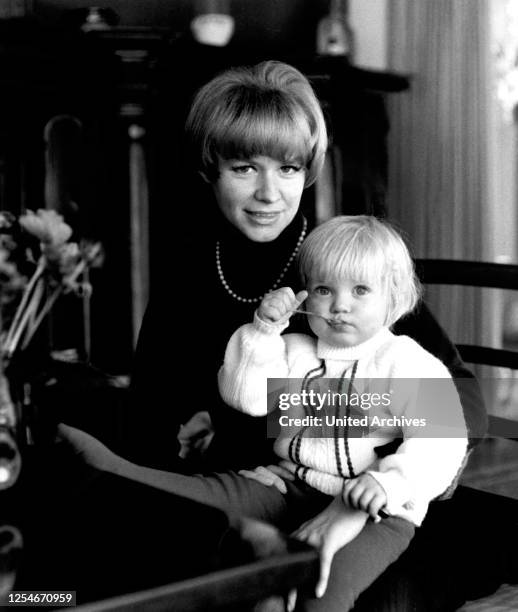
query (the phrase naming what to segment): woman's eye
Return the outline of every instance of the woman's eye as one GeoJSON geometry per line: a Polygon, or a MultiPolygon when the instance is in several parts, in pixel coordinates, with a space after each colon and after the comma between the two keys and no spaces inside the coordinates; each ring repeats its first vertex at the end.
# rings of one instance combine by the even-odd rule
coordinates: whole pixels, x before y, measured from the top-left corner
{"type": "Polygon", "coordinates": [[[302,166],[301,166],[294,164],[288,164],[281,166],[280,170],[283,175],[291,175],[299,173],[302,169],[302,166]]]}
{"type": "Polygon", "coordinates": [[[232,171],[237,174],[247,174],[251,173],[254,169],[252,165],[248,164],[238,164],[240,165],[235,165],[232,167],[232,171]]]}
{"type": "Polygon", "coordinates": [[[356,285],[354,289],[356,294],[359,296],[363,296],[368,294],[369,292],[370,294],[370,289],[368,286],[362,285],[356,285]]]}

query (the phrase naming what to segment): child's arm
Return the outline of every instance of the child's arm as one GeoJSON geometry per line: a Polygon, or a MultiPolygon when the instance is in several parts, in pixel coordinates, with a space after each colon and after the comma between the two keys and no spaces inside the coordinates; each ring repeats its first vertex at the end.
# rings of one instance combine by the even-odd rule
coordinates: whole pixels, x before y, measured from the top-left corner
{"type": "Polygon", "coordinates": [[[281,288],[264,297],[255,315],[253,323],[242,326],[233,335],[228,343],[223,364],[218,375],[219,389],[222,397],[227,404],[254,416],[264,416],[267,412],[267,378],[284,378],[288,376],[288,365],[286,347],[280,333],[287,327],[290,317],[298,306],[307,296],[307,292],[303,291],[295,295],[290,288],[281,288]]]}
{"type": "MultiPolygon", "coordinates": [[[[467,450],[467,431],[462,408],[456,388],[445,366],[432,356],[422,365],[422,371],[427,376],[416,380],[404,379],[395,381],[395,388],[400,390],[399,397],[408,396],[404,407],[394,405],[390,411],[400,419],[406,418],[402,427],[403,441],[395,453],[380,460],[377,466],[367,471],[383,489],[387,500],[385,509],[390,514],[403,515],[419,525],[425,515],[429,502],[443,493],[455,479],[463,465],[467,450]]],[[[397,404],[397,392],[395,398],[397,404]]]]}

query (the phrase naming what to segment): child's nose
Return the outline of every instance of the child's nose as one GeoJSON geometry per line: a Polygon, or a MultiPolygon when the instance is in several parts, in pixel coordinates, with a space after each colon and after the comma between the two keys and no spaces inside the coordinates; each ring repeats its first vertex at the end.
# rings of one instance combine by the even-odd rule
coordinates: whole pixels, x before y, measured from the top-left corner
{"type": "Polygon", "coordinates": [[[341,292],[336,294],[333,301],[332,306],[332,312],[350,312],[352,305],[352,295],[348,292],[341,292]]]}

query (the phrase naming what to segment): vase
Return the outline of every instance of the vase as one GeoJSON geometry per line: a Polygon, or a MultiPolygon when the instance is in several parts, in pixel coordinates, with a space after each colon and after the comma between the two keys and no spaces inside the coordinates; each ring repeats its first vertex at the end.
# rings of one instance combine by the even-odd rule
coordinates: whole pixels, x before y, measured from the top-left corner
{"type": "Polygon", "coordinates": [[[317,29],[317,42],[316,46],[318,55],[331,56],[346,56],[352,62],[354,51],[354,33],[350,26],[348,16],[348,0],[330,0],[329,13],[322,18],[318,24],[317,29]]]}
{"type": "Polygon", "coordinates": [[[0,490],[6,489],[12,486],[17,480],[21,470],[21,456],[16,437],[16,431],[17,417],[15,407],[11,395],[9,381],[3,372],[0,372],[0,490]]]}

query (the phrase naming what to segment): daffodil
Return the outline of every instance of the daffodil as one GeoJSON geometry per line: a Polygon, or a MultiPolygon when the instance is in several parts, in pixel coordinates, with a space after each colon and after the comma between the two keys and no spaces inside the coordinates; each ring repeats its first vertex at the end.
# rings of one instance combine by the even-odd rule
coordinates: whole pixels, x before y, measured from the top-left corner
{"type": "Polygon", "coordinates": [[[66,224],[62,216],[53,210],[39,209],[35,214],[31,209],[21,216],[19,220],[20,225],[24,230],[38,238],[45,247],[59,247],[63,245],[68,241],[72,234],[72,230],[70,226],[66,224]]]}
{"type": "Polygon", "coordinates": [[[29,210],[19,218],[18,223],[22,231],[39,241],[39,253],[28,247],[20,249],[11,233],[16,224],[15,218],[8,214],[0,213],[0,236],[0,308],[2,303],[2,296],[7,296],[9,291],[23,289],[15,312],[0,344],[0,355],[6,364],[18,348],[25,349],[37,330],[61,294],[71,292],[87,298],[91,291],[88,275],[89,267],[100,265],[102,250],[100,244],[84,242],[79,245],[74,242],[68,242],[73,233],[71,228],[56,211],[39,209],[36,213],[29,210]],[[28,280],[18,270],[28,264],[32,265],[33,271],[28,280]],[[25,262],[13,261],[14,254],[24,252],[25,262]]]}

